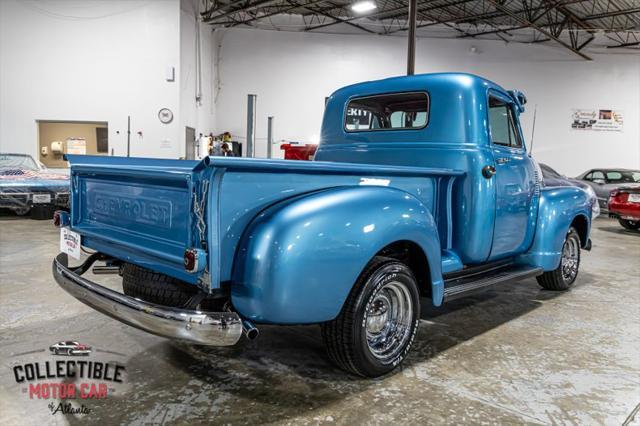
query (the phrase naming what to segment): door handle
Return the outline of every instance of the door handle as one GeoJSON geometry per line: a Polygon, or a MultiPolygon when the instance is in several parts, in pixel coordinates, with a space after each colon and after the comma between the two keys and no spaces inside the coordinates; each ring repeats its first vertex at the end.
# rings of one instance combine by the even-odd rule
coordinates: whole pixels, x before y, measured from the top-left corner
{"type": "Polygon", "coordinates": [[[490,179],[496,173],[496,169],[494,166],[490,165],[485,165],[487,166],[483,167],[482,172],[483,176],[487,179],[490,179]]]}
{"type": "Polygon", "coordinates": [[[497,164],[504,164],[510,161],[511,160],[507,157],[500,157],[495,160],[497,164]]]}

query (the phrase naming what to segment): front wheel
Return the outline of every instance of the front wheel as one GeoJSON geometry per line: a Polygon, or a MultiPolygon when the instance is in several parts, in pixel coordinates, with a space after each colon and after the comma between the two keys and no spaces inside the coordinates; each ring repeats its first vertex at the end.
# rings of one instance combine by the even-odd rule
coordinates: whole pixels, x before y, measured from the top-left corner
{"type": "Polygon", "coordinates": [[[538,282],[544,289],[558,291],[568,290],[575,281],[578,275],[580,260],[580,240],[579,235],[575,228],[571,227],[566,235],[562,250],[560,265],[555,270],[546,272],[536,278],[538,282]]]}
{"type": "Polygon", "coordinates": [[[626,229],[631,230],[636,230],[640,229],[640,221],[634,221],[623,219],[618,219],[620,225],[626,229]]]}
{"type": "Polygon", "coordinates": [[[409,351],[417,330],[420,314],[419,292],[416,281],[410,269],[402,263],[394,259],[382,257],[375,257],[360,275],[338,317],[332,321],[322,325],[322,336],[331,360],[344,370],[366,377],[376,377],[389,372],[402,362],[409,351]]]}

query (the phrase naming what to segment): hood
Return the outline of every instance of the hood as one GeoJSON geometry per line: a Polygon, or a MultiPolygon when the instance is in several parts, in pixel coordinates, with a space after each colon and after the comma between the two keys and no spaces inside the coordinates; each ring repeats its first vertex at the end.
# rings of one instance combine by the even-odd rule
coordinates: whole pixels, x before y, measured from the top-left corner
{"type": "Polygon", "coordinates": [[[18,169],[5,169],[0,171],[0,186],[4,187],[19,186],[55,186],[60,187],[69,186],[69,176],[65,174],[55,173],[51,173],[44,171],[38,171],[18,169]]]}

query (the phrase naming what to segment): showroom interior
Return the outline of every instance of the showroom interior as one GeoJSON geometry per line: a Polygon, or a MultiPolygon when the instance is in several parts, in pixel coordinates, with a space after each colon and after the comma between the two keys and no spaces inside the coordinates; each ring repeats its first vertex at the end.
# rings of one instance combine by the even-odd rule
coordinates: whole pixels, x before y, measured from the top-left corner
{"type": "Polygon", "coordinates": [[[1,0],[0,15],[0,423],[7,424],[367,424],[640,424],[640,1],[627,0],[1,0]],[[496,139],[500,119],[505,120],[506,147],[496,139]]]}

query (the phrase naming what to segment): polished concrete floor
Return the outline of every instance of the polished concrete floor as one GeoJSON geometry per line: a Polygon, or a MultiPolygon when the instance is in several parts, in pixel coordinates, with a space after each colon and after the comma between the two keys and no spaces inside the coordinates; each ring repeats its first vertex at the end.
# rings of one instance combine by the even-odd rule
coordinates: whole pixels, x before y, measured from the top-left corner
{"type": "MultiPolygon", "coordinates": [[[[229,348],[190,347],[143,333],[92,311],[61,290],[51,277],[51,260],[58,251],[58,233],[49,223],[6,216],[0,218],[0,425],[29,424],[126,423],[219,424],[393,424],[608,424],[639,423],[640,383],[640,233],[623,230],[616,222],[605,218],[595,221],[593,252],[584,253],[577,285],[568,293],[543,292],[533,279],[504,286],[481,295],[457,301],[442,309],[423,307],[423,319],[410,356],[402,367],[389,376],[371,381],[349,376],[328,363],[317,327],[262,327],[259,339],[229,348]],[[62,340],[77,340],[94,348],[88,360],[113,362],[126,366],[125,383],[110,386],[108,399],[74,401],[75,408],[84,404],[89,414],[50,414],[58,400],[30,400],[25,385],[16,383],[12,368],[19,364],[60,360],[49,353],[48,346],[62,340]]],[[[117,276],[95,276],[91,278],[117,288],[117,276]]]]}

